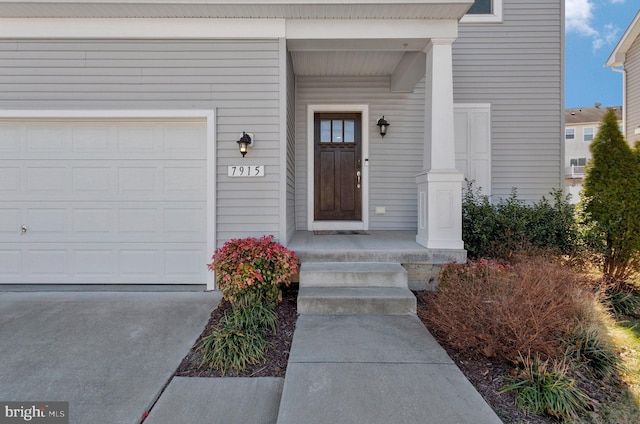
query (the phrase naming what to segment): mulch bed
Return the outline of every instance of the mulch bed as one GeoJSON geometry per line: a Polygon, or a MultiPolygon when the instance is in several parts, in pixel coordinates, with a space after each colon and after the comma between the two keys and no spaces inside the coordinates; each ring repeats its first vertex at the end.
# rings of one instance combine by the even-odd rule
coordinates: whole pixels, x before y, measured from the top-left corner
{"type": "MultiPolygon", "coordinates": [[[[285,377],[287,365],[297,318],[297,300],[298,288],[296,283],[282,289],[282,300],[277,307],[278,321],[276,334],[269,337],[268,341],[271,346],[266,354],[266,359],[264,363],[251,366],[240,372],[228,371],[225,377],[285,377]]],[[[182,361],[175,374],[176,376],[189,377],[223,377],[222,373],[216,369],[200,366],[202,362],[202,355],[198,348],[203,338],[209,334],[223,316],[225,312],[231,309],[229,302],[223,300],[218,307],[212,312],[211,317],[203,332],[193,346],[190,351],[182,361]]]]}
{"type": "MultiPolygon", "coordinates": [[[[525,415],[516,405],[513,395],[509,393],[501,395],[496,394],[506,384],[504,379],[513,368],[513,364],[491,358],[469,356],[463,352],[456,351],[449,348],[435,333],[434,336],[447,352],[466,377],[495,411],[505,424],[551,424],[559,422],[551,417],[525,415]]],[[[277,306],[278,322],[277,333],[268,340],[272,345],[267,354],[266,361],[260,365],[251,366],[240,372],[227,371],[226,377],[285,377],[297,316],[296,304],[299,285],[293,284],[283,289],[283,301],[277,306]]],[[[213,311],[205,329],[176,371],[175,375],[185,377],[224,377],[220,371],[206,367],[200,367],[202,356],[197,348],[200,344],[203,337],[209,334],[226,311],[230,309],[230,304],[223,300],[218,308],[213,311]]],[[[429,296],[431,292],[414,292],[418,300],[418,317],[425,310],[425,296],[429,296]]]]}

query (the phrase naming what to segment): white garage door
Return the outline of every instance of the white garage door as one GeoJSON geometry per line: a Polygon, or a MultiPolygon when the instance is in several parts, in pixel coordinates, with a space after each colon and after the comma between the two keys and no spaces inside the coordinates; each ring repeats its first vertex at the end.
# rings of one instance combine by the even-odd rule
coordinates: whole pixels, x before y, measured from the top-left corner
{"type": "Polygon", "coordinates": [[[207,129],[205,123],[194,120],[86,119],[62,120],[0,119],[0,284],[202,284],[206,282],[206,192],[207,129]]]}

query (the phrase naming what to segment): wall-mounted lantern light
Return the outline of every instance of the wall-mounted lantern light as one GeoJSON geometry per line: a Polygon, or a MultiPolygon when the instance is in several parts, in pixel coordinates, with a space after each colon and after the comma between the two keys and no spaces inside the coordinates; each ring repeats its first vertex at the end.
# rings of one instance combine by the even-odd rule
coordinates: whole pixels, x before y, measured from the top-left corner
{"type": "Polygon", "coordinates": [[[377,121],[377,125],[379,128],[379,132],[382,137],[384,137],[386,134],[387,130],[390,125],[388,121],[386,120],[385,120],[384,116],[377,121]]]}
{"type": "Polygon", "coordinates": [[[248,148],[252,143],[252,137],[248,134],[245,132],[243,132],[241,137],[237,142],[239,146],[240,154],[241,152],[243,158],[246,154],[248,150],[248,148]]]}

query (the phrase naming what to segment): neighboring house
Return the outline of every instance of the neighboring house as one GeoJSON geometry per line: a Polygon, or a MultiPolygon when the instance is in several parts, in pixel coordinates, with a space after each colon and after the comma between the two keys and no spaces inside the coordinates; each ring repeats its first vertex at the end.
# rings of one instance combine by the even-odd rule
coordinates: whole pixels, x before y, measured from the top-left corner
{"type": "Polygon", "coordinates": [[[617,115],[622,130],[622,107],[618,106],[612,107],[602,107],[597,102],[594,107],[565,109],[565,118],[564,153],[565,166],[564,181],[565,192],[571,195],[570,202],[574,204],[579,202],[581,189],[582,191],[585,166],[591,158],[590,145],[592,141],[598,132],[600,123],[604,115],[608,109],[614,109],[617,115]]]}
{"type": "Polygon", "coordinates": [[[445,261],[461,253],[461,190],[464,178],[474,179],[487,195],[507,196],[515,186],[521,199],[534,200],[562,185],[562,147],[564,4],[563,0],[459,0],[348,1],[320,0],[34,0],[30,1],[0,0],[0,283],[212,283],[204,265],[215,248],[230,238],[273,234],[285,245],[300,231],[343,230],[414,231],[417,242],[445,261]],[[252,140],[245,157],[240,154],[238,143],[246,131],[252,140]],[[383,138],[377,124],[382,117],[391,125],[383,138]]]}
{"type": "Polygon", "coordinates": [[[629,143],[633,146],[640,140],[640,9],[608,59],[605,65],[615,71],[622,73],[623,83],[623,106],[624,112],[622,117],[625,137],[629,143]]]}

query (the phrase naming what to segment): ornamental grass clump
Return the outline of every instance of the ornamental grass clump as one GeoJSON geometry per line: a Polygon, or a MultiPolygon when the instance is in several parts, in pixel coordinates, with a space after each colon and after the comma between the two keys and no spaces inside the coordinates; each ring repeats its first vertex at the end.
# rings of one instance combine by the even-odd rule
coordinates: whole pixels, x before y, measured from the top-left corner
{"type": "Polygon", "coordinates": [[[281,295],[280,290],[280,284],[288,285],[291,277],[298,273],[299,260],[295,254],[279,243],[271,235],[257,238],[232,239],[214,252],[212,263],[208,264],[208,269],[215,272],[217,285],[224,298],[232,303],[236,303],[245,295],[252,293],[263,296],[267,302],[278,303],[281,295]]]}
{"type": "Polygon", "coordinates": [[[520,356],[521,368],[510,384],[504,387],[500,393],[512,391],[516,394],[516,401],[519,407],[525,411],[536,414],[547,414],[563,420],[574,418],[586,410],[590,403],[590,399],[586,394],[568,374],[567,365],[563,362],[546,360],[542,362],[535,353],[532,358],[528,356],[520,356]]]}
{"type": "Polygon", "coordinates": [[[566,336],[564,341],[566,345],[566,357],[587,365],[602,379],[607,379],[611,380],[617,378],[624,370],[622,359],[614,347],[601,332],[598,328],[592,328],[578,327],[573,332],[566,336]]]}
{"type": "Polygon", "coordinates": [[[249,308],[233,307],[231,314],[226,314],[210,335],[206,336],[200,345],[203,355],[201,366],[208,366],[220,370],[224,376],[229,370],[242,371],[249,365],[253,365],[263,362],[269,345],[266,336],[267,328],[271,328],[275,333],[275,312],[272,305],[261,305],[256,303],[249,308]],[[273,315],[273,327],[262,325],[259,315],[273,315]],[[266,313],[262,309],[266,309],[271,311],[266,313]],[[256,308],[261,309],[256,314],[256,308]]]}

